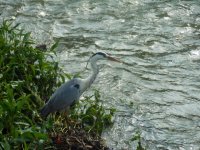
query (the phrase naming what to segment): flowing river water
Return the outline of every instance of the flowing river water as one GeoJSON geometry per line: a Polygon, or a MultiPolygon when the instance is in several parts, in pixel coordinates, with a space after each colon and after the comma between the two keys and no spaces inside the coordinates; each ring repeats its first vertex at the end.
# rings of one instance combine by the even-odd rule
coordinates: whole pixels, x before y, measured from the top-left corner
{"type": "MultiPolygon", "coordinates": [[[[108,145],[115,150],[122,149],[135,150],[138,142],[129,140],[136,134],[140,133],[142,145],[149,150],[200,150],[200,0],[101,0],[97,1],[93,0],[0,0],[0,19],[12,19],[16,23],[21,23],[21,27],[27,31],[31,31],[33,36],[39,44],[45,43],[48,44],[57,39],[60,39],[58,59],[61,64],[68,73],[75,73],[82,70],[85,66],[86,62],[93,52],[103,51],[109,53],[127,63],[125,64],[119,64],[111,62],[105,62],[100,63],[101,68],[98,77],[92,87],[99,90],[102,96],[103,103],[107,107],[113,107],[117,109],[114,125],[104,132],[102,136],[106,139],[108,145]]],[[[86,76],[91,72],[87,71],[83,76],[86,76]]]]}

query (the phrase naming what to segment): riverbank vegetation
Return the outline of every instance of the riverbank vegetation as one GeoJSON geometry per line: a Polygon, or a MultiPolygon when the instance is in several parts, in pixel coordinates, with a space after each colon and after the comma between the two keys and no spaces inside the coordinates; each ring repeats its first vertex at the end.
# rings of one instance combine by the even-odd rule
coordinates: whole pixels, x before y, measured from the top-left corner
{"type": "Polygon", "coordinates": [[[35,45],[36,45],[31,37],[31,33],[27,33],[19,28],[19,24],[13,25],[8,21],[4,21],[0,26],[0,149],[57,149],[108,149],[101,138],[101,134],[104,128],[112,124],[112,119],[115,109],[107,109],[103,107],[100,100],[101,98],[98,91],[94,91],[94,94],[85,98],[85,100],[81,101],[72,108],[71,112],[67,115],[62,113],[53,115],[44,120],[40,117],[39,113],[40,109],[48,99],[54,91],[55,89],[72,76],[66,73],[59,67],[58,62],[55,61],[53,55],[56,55],[55,49],[58,43],[56,43],[49,48],[45,52],[35,45]]]}

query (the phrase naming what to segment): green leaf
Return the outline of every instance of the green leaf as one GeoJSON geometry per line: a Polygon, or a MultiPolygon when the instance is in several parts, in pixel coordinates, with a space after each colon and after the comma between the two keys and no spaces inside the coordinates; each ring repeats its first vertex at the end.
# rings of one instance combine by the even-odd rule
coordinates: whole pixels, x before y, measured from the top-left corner
{"type": "Polygon", "coordinates": [[[2,141],[4,142],[0,142],[1,146],[4,150],[10,150],[11,148],[7,140],[2,141]]]}
{"type": "Polygon", "coordinates": [[[52,46],[51,45],[50,51],[54,52],[55,48],[58,47],[59,41],[58,39],[52,46]]]}
{"type": "Polygon", "coordinates": [[[28,104],[29,94],[28,96],[26,95],[22,95],[19,99],[19,101],[18,99],[16,103],[17,111],[22,111],[20,110],[24,108],[23,107],[27,104],[28,104]]]}

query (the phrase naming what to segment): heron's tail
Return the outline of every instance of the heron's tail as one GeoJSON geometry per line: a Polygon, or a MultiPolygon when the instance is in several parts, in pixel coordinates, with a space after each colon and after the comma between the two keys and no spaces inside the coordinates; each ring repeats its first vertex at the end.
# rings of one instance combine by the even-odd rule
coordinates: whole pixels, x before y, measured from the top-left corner
{"type": "Polygon", "coordinates": [[[40,113],[41,117],[45,119],[49,114],[50,113],[48,105],[46,105],[41,109],[40,113]]]}

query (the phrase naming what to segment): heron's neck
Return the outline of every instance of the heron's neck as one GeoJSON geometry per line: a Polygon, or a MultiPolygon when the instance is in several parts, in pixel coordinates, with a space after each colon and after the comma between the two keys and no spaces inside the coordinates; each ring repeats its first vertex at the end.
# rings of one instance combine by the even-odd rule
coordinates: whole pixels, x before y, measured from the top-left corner
{"type": "Polygon", "coordinates": [[[89,88],[96,78],[97,75],[99,71],[99,69],[96,63],[96,61],[92,61],[91,59],[90,64],[92,69],[92,73],[89,77],[85,79],[85,86],[83,87],[83,91],[84,91],[88,88],[89,88]]]}

